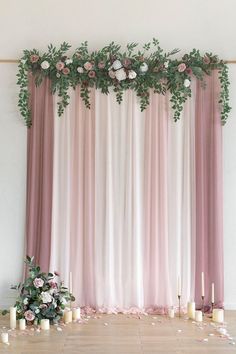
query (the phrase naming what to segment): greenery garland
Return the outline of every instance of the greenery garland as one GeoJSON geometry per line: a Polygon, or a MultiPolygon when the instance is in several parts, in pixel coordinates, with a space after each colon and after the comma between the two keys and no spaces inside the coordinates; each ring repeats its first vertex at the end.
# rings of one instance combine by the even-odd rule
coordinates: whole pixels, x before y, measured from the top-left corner
{"type": "Polygon", "coordinates": [[[37,87],[47,76],[51,81],[51,90],[53,94],[57,92],[60,98],[58,105],[58,115],[61,116],[70,99],[67,89],[81,85],[81,97],[87,108],[90,108],[90,89],[94,87],[100,90],[107,95],[111,86],[115,90],[118,104],[122,102],[123,92],[128,89],[134,89],[140,100],[140,107],[142,112],[149,104],[149,93],[152,88],[155,93],[164,94],[169,90],[171,94],[171,100],[175,121],[179,120],[184,103],[191,94],[191,80],[193,75],[204,83],[204,75],[210,75],[212,70],[218,69],[221,88],[219,103],[221,107],[221,116],[222,124],[225,124],[231,109],[229,105],[229,87],[228,68],[226,63],[211,53],[206,53],[202,56],[198,50],[194,49],[180,59],[170,58],[179,52],[178,48],[166,53],[160,48],[158,39],[153,39],[152,43],[146,43],[141,50],[136,51],[137,43],[128,44],[124,52],[119,51],[121,47],[113,42],[100,50],[89,53],[87,42],[82,43],[70,58],[67,53],[71,46],[64,42],[58,49],[50,44],[47,52],[41,55],[38,50],[24,50],[24,54],[20,61],[17,83],[20,87],[18,106],[27,126],[31,127],[31,112],[29,104],[29,98],[28,79],[29,73],[33,74],[37,87]]]}

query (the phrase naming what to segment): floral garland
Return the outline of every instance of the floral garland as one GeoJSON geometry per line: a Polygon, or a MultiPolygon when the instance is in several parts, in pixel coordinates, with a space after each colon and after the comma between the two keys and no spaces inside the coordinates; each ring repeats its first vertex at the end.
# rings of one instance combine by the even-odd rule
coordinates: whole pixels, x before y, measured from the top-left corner
{"type": "Polygon", "coordinates": [[[120,51],[121,47],[113,42],[100,50],[89,53],[87,42],[82,43],[72,56],[67,55],[70,45],[64,42],[58,49],[52,45],[48,45],[48,52],[41,55],[38,50],[24,50],[24,54],[20,61],[17,83],[20,87],[18,106],[27,126],[31,127],[31,111],[29,105],[28,74],[32,73],[35,79],[35,84],[39,86],[45,77],[51,78],[51,90],[53,94],[57,92],[60,98],[58,105],[58,115],[61,116],[69,102],[68,88],[80,85],[81,89],[80,94],[87,108],[90,108],[90,88],[95,87],[107,95],[111,87],[115,90],[117,102],[121,104],[123,92],[128,89],[134,89],[140,100],[140,107],[142,112],[149,104],[149,92],[152,88],[155,93],[164,94],[169,90],[171,94],[171,100],[175,122],[179,119],[184,103],[191,94],[191,80],[193,75],[204,83],[204,76],[211,74],[212,70],[218,69],[221,88],[219,103],[221,107],[221,116],[222,124],[225,124],[231,109],[229,105],[229,87],[228,68],[226,63],[211,53],[206,53],[202,56],[198,50],[194,49],[180,59],[171,59],[172,56],[179,52],[178,48],[166,53],[161,48],[157,39],[153,39],[152,43],[145,44],[142,49],[135,51],[137,44],[133,43],[127,45],[125,53],[120,51]],[[151,51],[153,45],[155,49],[151,51]]]}

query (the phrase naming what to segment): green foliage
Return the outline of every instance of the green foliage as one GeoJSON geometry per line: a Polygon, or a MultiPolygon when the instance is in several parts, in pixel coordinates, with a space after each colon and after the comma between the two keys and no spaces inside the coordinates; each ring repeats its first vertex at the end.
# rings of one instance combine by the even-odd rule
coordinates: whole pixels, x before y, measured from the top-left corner
{"type": "Polygon", "coordinates": [[[156,93],[165,95],[170,90],[174,121],[179,120],[185,102],[191,95],[191,78],[195,77],[205,85],[204,79],[206,75],[211,75],[212,70],[218,70],[221,89],[219,102],[221,109],[222,124],[225,124],[231,109],[229,105],[229,81],[227,65],[215,55],[211,53],[206,53],[202,56],[198,50],[194,49],[189,53],[184,55],[180,59],[172,58],[180,51],[176,49],[165,53],[159,44],[158,40],[154,38],[151,42],[144,44],[141,50],[137,50],[138,43],[128,43],[125,51],[121,53],[121,47],[113,42],[101,49],[90,53],[87,42],[83,42],[69,58],[67,53],[70,48],[69,44],[64,41],[58,49],[50,44],[47,52],[41,55],[36,49],[30,50],[24,50],[22,59],[19,64],[19,70],[17,76],[17,83],[20,87],[18,106],[27,126],[31,127],[31,120],[30,93],[28,87],[28,81],[29,75],[33,75],[35,83],[38,87],[47,76],[51,81],[51,90],[52,94],[58,93],[59,98],[58,107],[58,115],[62,116],[65,109],[69,103],[70,98],[68,92],[71,87],[75,89],[79,84],[81,97],[86,107],[90,109],[90,92],[92,87],[100,89],[102,93],[108,94],[111,87],[115,91],[117,102],[121,104],[124,91],[130,89],[134,90],[139,98],[141,111],[145,110],[149,103],[150,88],[156,93]],[[179,64],[185,65],[185,70],[179,70],[179,64]]]}

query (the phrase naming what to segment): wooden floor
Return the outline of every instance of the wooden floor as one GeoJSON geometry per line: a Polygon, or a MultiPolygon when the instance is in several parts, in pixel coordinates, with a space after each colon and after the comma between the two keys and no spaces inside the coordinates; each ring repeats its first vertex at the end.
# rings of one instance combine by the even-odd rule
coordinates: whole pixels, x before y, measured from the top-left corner
{"type": "MultiPolygon", "coordinates": [[[[152,354],[159,353],[168,354],[172,353],[179,354],[183,353],[190,354],[236,354],[236,346],[234,343],[236,336],[236,311],[226,312],[226,327],[229,334],[228,338],[224,336],[221,337],[217,330],[210,322],[210,320],[205,320],[203,324],[199,325],[183,318],[176,318],[171,320],[163,316],[142,316],[139,320],[137,316],[119,315],[103,315],[99,318],[92,316],[80,324],[75,323],[59,328],[53,326],[49,332],[32,330],[23,331],[9,331],[10,345],[0,344],[0,353],[33,354],[60,354],[64,353],[71,354],[136,354],[152,354]]],[[[0,332],[7,331],[7,328],[2,328],[8,325],[8,318],[0,318],[0,332]]]]}

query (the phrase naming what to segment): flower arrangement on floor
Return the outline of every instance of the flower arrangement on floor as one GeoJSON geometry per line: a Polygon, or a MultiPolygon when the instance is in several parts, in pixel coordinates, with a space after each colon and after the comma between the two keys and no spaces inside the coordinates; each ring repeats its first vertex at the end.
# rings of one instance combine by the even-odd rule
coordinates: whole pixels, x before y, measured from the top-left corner
{"type": "Polygon", "coordinates": [[[160,48],[158,39],[153,39],[153,41],[144,45],[141,50],[135,51],[137,43],[128,44],[125,52],[120,51],[121,47],[113,42],[100,50],[89,53],[87,42],[82,43],[71,56],[66,55],[71,45],[64,42],[58,49],[52,45],[48,45],[48,52],[41,55],[37,49],[29,50],[24,50],[24,54],[20,61],[17,84],[20,85],[19,102],[18,106],[27,126],[31,127],[31,114],[29,105],[28,74],[32,73],[35,79],[35,84],[39,86],[45,76],[51,79],[51,93],[58,93],[61,100],[58,104],[58,115],[61,116],[69,102],[68,88],[80,85],[81,89],[81,97],[87,107],[90,108],[90,89],[94,87],[101,90],[104,94],[109,94],[109,90],[112,86],[116,94],[117,102],[121,104],[123,92],[128,89],[133,89],[136,93],[140,100],[140,106],[142,111],[149,105],[149,89],[153,89],[155,93],[164,94],[169,90],[171,94],[171,99],[175,122],[179,119],[184,103],[191,94],[191,80],[193,75],[204,83],[204,76],[211,74],[212,70],[218,69],[221,88],[219,103],[221,107],[221,114],[222,124],[226,122],[230,110],[229,101],[229,89],[228,68],[225,62],[211,53],[206,53],[202,56],[198,50],[194,49],[188,54],[183,55],[180,59],[170,58],[180,51],[176,49],[166,53],[160,48]]]}
{"type": "Polygon", "coordinates": [[[51,273],[45,273],[41,272],[40,267],[34,264],[34,257],[27,256],[25,262],[29,271],[29,277],[24,282],[12,288],[19,290],[19,296],[17,299],[15,306],[16,307],[17,319],[25,318],[28,323],[32,323],[36,319],[40,321],[42,319],[49,319],[51,323],[56,323],[63,317],[63,311],[68,303],[75,300],[74,296],[69,291],[62,283],[59,279],[59,276],[57,272],[51,273]]]}

